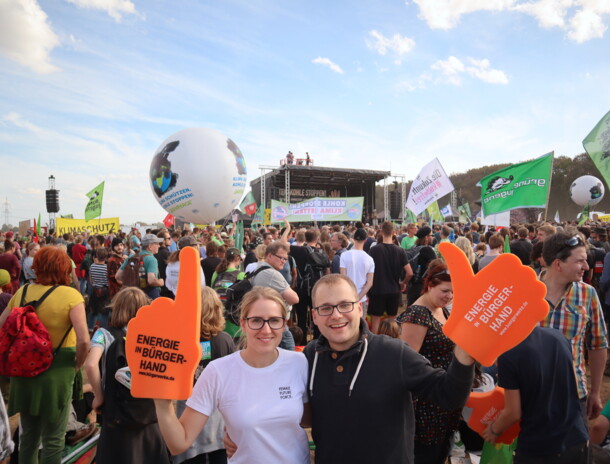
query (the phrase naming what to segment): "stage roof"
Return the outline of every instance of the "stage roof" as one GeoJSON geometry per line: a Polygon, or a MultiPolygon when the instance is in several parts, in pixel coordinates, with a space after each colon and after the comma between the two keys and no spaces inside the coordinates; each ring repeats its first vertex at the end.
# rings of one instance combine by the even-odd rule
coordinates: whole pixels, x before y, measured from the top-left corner
{"type": "MultiPolygon", "coordinates": [[[[273,179],[276,183],[284,184],[286,169],[290,170],[290,182],[291,188],[307,188],[314,184],[318,185],[323,184],[329,188],[338,188],[346,185],[360,182],[364,183],[373,182],[377,182],[391,175],[391,171],[383,171],[339,168],[311,166],[290,165],[271,168],[265,173],[266,183],[273,179]]],[[[251,186],[259,184],[261,179],[260,176],[251,182],[251,186]]]]}

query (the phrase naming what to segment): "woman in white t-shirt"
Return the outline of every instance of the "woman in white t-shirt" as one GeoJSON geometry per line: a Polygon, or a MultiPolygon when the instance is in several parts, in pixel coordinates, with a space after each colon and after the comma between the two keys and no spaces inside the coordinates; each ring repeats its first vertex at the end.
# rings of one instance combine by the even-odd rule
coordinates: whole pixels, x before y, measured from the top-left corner
{"type": "Polygon", "coordinates": [[[230,463],[267,464],[282,463],[305,464],[310,462],[307,435],[300,425],[309,423],[306,386],[307,376],[307,361],[303,354],[278,348],[286,322],[287,309],[284,301],[276,291],[269,288],[256,287],[246,294],[241,304],[241,326],[245,339],[245,348],[231,355],[212,361],[201,374],[187,403],[186,409],[178,420],[171,400],[155,400],[157,416],[163,437],[171,453],[179,454],[189,447],[204,427],[210,414],[217,408],[223,415],[228,433],[237,446],[237,451],[231,459],[230,463]]]}

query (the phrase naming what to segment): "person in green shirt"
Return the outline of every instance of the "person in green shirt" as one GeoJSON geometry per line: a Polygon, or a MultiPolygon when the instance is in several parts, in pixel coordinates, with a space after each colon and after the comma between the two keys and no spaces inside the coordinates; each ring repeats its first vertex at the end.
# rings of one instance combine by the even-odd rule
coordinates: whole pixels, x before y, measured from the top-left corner
{"type": "Polygon", "coordinates": [[[415,242],[418,238],[414,235],[417,233],[418,229],[417,225],[413,223],[409,223],[407,226],[407,235],[402,238],[400,245],[402,249],[407,250],[414,246],[415,242]]]}

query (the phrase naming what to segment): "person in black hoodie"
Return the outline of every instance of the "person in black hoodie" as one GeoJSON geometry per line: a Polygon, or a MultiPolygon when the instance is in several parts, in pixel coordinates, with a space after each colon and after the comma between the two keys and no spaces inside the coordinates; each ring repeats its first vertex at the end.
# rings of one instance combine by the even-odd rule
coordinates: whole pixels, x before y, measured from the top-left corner
{"type": "Polygon", "coordinates": [[[344,275],[330,274],[321,278],[313,289],[313,320],[322,334],[320,338],[311,342],[304,351],[309,363],[308,397],[312,408],[312,433],[316,448],[316,464],[347,462],[352,464],[365,463],[413,463],[413,440],[415,431],[412,395],[434,401],[444,408],[450,410],[463,407],[470,392],[474,374],[474,360],[460,348],[456,346],[453,359],[447,370],[433,368],[428,361],[400,340],[371,333],[362,317],[362,311],[353,282],[344,275]]]}

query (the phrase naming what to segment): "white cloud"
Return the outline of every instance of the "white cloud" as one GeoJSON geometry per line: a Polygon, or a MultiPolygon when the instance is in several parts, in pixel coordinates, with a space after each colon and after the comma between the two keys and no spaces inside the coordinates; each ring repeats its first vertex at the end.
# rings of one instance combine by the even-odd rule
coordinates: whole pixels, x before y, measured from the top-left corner
{"type": "Polygon", "coordinates": [[[316,59],[312,60],[312,63],[316,64],[320,64],[328,67],[333,71],[340,74],[344,74],[344,72],[341,67],[327,58],[317,57],[316,59]]]}
{"type": "Polygon", "coordinates": [[[455,85],[461,85],[461,80],[459,74],[465,72],[465,67],[461,60],[451,55],[446,61],[440,60],[430,66],[434,70],[440,71],[445,78],[448,83],[455,85]]]}
{"type": "Polygon", "coordinates": [[[485,82],[495,84],[508,84],[508,78],[504,72],[500,70],[491,69],[489,60],[485,59],[479,60],[472,58],[468,58],[468,61],[473,65],[466,68],[466,72],[472,76],[477,78],[485,82]]]}
{"type": "Polygon", "coordinates": [[[122,14],[137,14],[135,6],[130,0],[66,0],[66,1],[75,5],[80,8],[99,10],[106,11],[115,21],[119,22],[122,18],[122,14]]]}
{"type": "Polygon", "coordinates": [[[412,38],[401,36],[399,33],[395,34],[390,38],[385,36],[376,30],[372,30],[369,34],[374,40],[374,41],[367,40],[367,45],[381,55],[386,55],[390,51],[395,53],[398,57],[395,61],[396,65],[401,63],[400,57],[409,52],[415,47],[415,42],[412,38]]]}
{"type": "Polygon", "coordinates": [[[432,29],[451,29],[457,25],[462,15],[484,10],[491,11],[498,11],[508,9],[514,2],[514,0],[413,0],[420,7],[420,17],[425,20],[432,29]]]}
{"type": "Polygon", "coordinates": [[[602,38],[607,28],[603,21],[602,14],[596,10],[590,9],[581,9],[571,18],[569,26],[568,35],[569,38],[579,43],[582,43],[594,38],[602,38]]]}
{"type": "Polygon", "coordinates": [[[431,65],[432,69],[440,72],[443,77],[443,81],[455,85],[461,85],[461,74],[465,73],[476,78],[488,83],[497,84],[508,84],[508,78],[504,72],[500,70],[492,69],[489,60],[485,59],[478,60],[470,57],[467,59],[471,66],[465,65],[461,60],[454,56],[450,56],[447,60],[440,60],[431,65]]]}
{"type": "Polygon", "coordinates": [[[36,0],[13,0],[0,2],[0,53],[38,73],[47,73],[59,70],[51,62],[49,55],[53,48],[59,45],[59,39],[52,29],[47,16],[40,7],[36,0]]]}
{"type": "Polygon", "coordinates": [[[515,11],[530,15],[536,19],[542,28],[552,28],[556,27],[565,30],[569,39],[577,42],[582,43],[594,38],[602,38],[607,28],[606,21],[610,13],[610,1],[606,0],[540,0],[530,1],[508,0],[413,0],[419,6],[420,12],[419,17],[426,21],[429,27],[433,29],[450,29],[456,26],[463,15],[480,11],[515,11]]]}

